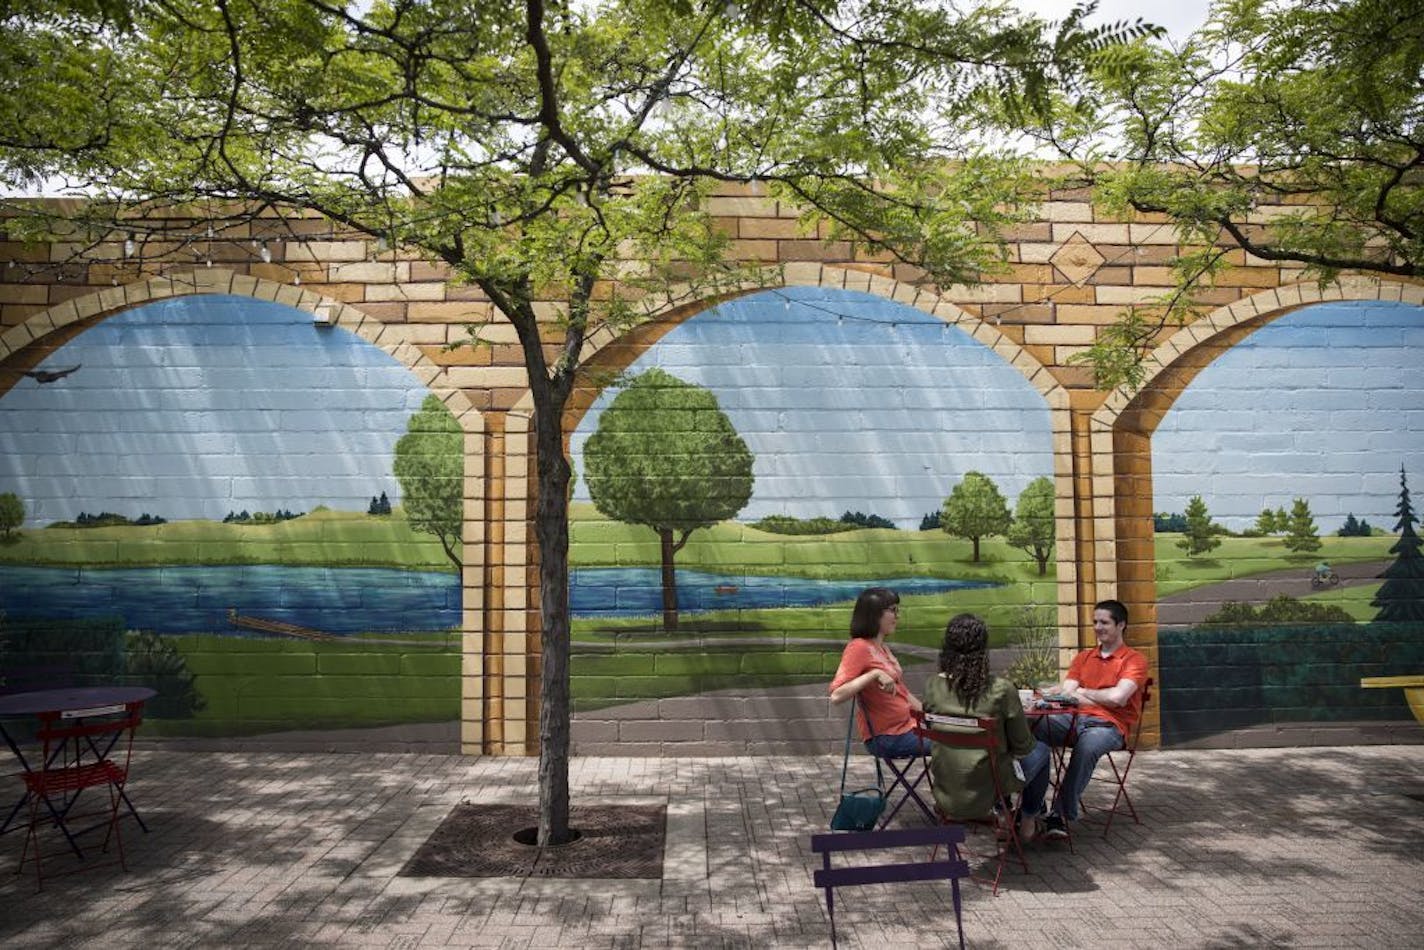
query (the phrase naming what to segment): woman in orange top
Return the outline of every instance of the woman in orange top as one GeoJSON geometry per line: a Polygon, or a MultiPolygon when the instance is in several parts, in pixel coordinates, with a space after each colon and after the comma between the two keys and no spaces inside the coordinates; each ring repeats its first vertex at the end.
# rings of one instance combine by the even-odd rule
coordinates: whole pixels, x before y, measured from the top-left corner
{"type": "Polygon", "coordinates": [[[899,597],[894,591],[884,588],[870,588],[860,593],[851,618],[850,641],[844,649],[839,667],[830,687],[830,698],[833,706],[858,698],[860,734],[870,753],[883,758],[903,758],[927,752],[929,743],[915,735],[916,716],[922,711],[922,704],[904,685],[902,668],[884,641],[895,631],[899,617],[899,597]]]}

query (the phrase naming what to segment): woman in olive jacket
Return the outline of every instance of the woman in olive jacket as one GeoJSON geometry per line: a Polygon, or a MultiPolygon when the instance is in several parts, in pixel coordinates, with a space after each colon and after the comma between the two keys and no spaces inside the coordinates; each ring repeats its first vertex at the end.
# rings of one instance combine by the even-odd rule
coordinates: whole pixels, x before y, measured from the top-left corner
{"type": "MultiPolygon", "coordinates": [[[[1000,732],[997,757],[1000,786],[1006,796],[1023,788],[1041,769],[1049,767],[1050,749],[1031,734],[1016,688],[1007,678],[990,676],[987,651],[988,629],[981,617],[966,613],[953,617],[947,624],[939,662],[941,672],[930,678],[922,702],[927,713],[995,719],[1000,732]]],[[[935,742],[930,756],[934,798],[947,816],[958,819],[986,818],[996,810],[995,791],[987,750],[952,748],[935,742]]],[[[1036,816],[1024,816],[1026,837],[1032,837],[1036,816]]]]}

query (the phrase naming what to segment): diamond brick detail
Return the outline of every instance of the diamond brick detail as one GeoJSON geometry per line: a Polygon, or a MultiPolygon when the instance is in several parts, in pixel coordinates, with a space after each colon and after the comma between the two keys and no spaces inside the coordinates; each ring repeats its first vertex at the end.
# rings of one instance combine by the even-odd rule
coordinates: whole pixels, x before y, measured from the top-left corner
{"type": "Polygon", "coordinates": [[[1079,232],[1075,231],[1067,241],[1050,257],[1050,261],[1070,282],[1077,284],[1091,276],[1105,261],[1104,256],[1079,232]]]}

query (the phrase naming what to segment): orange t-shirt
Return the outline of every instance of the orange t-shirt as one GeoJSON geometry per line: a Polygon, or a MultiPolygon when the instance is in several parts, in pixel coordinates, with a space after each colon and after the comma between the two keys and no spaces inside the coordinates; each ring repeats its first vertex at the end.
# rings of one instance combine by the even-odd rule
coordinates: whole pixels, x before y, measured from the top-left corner
{"type": "Polygon", "coordinates": [[[1132,727],[1141,715],[1143,688],[1148,676],[1148,664],[1143,654],[1123,644],[1107,658],[1102,657],[1099,648],[1093,647],[1078,654],[1070,666],[1067,678],[1077,681],[1080,686],[1093,689],[1107,689],[1115,686],[1123,679],[1131,679],[1138,687],[1126,705],[1114,709],[1086,703],[1079,707],[1080,714],[1096,716],[1111,721],[1125,737],[1129,736],[1132,727]]]}
{"type": "Polygon", "coordinates": [[[874,735],[897,735],[908,732],[914,727],[915,721],[911,709],[909,692],[904,683],[901,666],[887,647],[876,645],[872,640],[864,638],[852,638],[844,649],[838,669],[830,686],[830,692],[872,669],[882,669],[894,679],[897,689],[892,693],[887,693],[872,685],[864,689],[858,695],[861,705],[858,709],[856,717],[862,740],[868,740],[873,734],[864,721],[865,713],[869,714],[874,735]]]}

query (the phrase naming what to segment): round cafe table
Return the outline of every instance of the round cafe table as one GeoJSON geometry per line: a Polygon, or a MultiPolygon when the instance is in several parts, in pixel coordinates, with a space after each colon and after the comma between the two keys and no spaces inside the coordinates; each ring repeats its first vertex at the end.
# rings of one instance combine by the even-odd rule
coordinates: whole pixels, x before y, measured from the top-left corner
{"type": "MultiPolygon", "coordinates": [[[[15,739],[5,727],[5,720],[26,716],[59,716],[66,719],[78,719],[120,712],[132,704],[145,702],[157,694],[154,689],[142,686],[94,686],[90,687],[68,687],[24,692],[0,696],[0,733],[26,774],[33,774],[34,770],[15,739]]],[[[27,791],[19,798],[0,826],[0,835],[12,830],[12,823],[29,798],[27,791]]],[[[120,794],[129,811],[144,831],[148,829],[134,808],[125,791],[121,789],[120,794]]]]}

